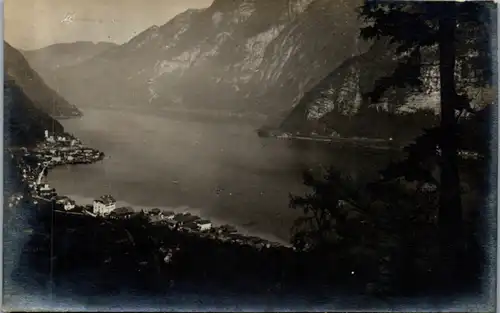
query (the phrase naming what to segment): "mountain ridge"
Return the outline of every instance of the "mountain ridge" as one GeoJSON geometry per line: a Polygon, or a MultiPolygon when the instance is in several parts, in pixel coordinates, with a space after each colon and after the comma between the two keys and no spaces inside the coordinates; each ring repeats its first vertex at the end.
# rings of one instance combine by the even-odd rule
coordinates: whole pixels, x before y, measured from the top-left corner
{"type": "MultiPolygon", "coordinates": [[[[49,73],[48,81],[73,103],[79,106],[118,107],[143,107],[198,112],[210,110],[232,114],[267,116],[266,126],[307,123],[308,115],[315,115],[325,122],[340,110],[354,111],[367,100],[360,95],[373,89],[376,79],[391,74],[398,62],[385,40],[369,42],[358,39],[361,22],[357,10],[363,1],[327,0],[240,0],[236,1],[216,0],[209,8],[187,10],[160,26],[153,25],[122,45],[107,50],[84,62],[49,73]],[[346,92],[351,86],[352,92],[346,92]]],[[[393,111],[391,101],[411,96],[399,89],[390,91],[376,107],[383,110],[393,111]]],[[[436,90],[432,95],[412,95],[413,106],[436,107],[436,90]]]]}
{"type": "Polygon", "coordinates": [[[28,98],[32,101],[34,105],[53,117],[74,117],[83,115],[79,109],[70,103],[47,85],[37,72],[31,68],[29,64],[21,52],[17,50],[4,40],[4,72],[10,81],[14,81],[19,88],[21,88],[28,98]]]}
{"type": "Polygon", "coordinates": [[[235,1],[217,0],[208,8],[183,12],[161,26],[152,26],[126,43],[70,68],[59,69],[53,73],[54,78],[48,79],[52,86],[56,85],[64,96],[82,108],[86,105],[107,106],[111,104],[148,105],[163,107],[210,108],[217,110],[232,110],[239,113],[250,112],[275,116],[290,110],[304,92],[325,76],[347,57],[357,54],[364,44],[357,41],[358,21],[356,9],[361,2],[314,0],[281,0],[277,1],[247,0],[235,1]],[[304,70],[310,63],[315,63],[313,69],[304,70]],[[314,34],[321,34],[316,38],[310,38],[314,34]]]}
{"type": "Polygon", "coordinates": [[[27,60],[30,65],[38,72],[45,72],[57,69],[59,67],[65,67],[77,64],[95,56],[102,52],[117,46],[117,44],[106,42],[78,41],[68,43],[56,43],[40,49],[32,50],[24,50],[20,51],[27,60]]]}

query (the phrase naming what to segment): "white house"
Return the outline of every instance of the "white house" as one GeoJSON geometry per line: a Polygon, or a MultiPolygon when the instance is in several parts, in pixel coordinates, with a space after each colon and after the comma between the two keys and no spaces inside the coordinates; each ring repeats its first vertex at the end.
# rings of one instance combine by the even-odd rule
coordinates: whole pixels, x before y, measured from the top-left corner
{"type": "Polygon", "coordinates": [[[212,227],[212,223],[210,221],[206,220],[198,220],[194,223],[196,223],[200,231],[206,231],[211,229],[212,227]]]}
{"type": "Polygon", "coordinates": [[[40,185],[39,186],[39,190],[40,192],[45,191],[50,191],[51,189],[49,185],[45,183],[40,185]]]}
{"type": "Polygon", "coordinates": [[[53,196],[55,193],[54,189],[50,188],[51,187],[47,184],[42,184],[38,186],[38,194],[42,197],[48,198],[53,196]]]}
{"type": "Polygon", "coordinates": [[[107,215],[111,213],[112,211],[116,209],[116,201],[113,197],[109,195],[104,195],[106,196],[103,196],[99,199],[94,200],[93,205],[93,213],[103,215],[107,215]]]}

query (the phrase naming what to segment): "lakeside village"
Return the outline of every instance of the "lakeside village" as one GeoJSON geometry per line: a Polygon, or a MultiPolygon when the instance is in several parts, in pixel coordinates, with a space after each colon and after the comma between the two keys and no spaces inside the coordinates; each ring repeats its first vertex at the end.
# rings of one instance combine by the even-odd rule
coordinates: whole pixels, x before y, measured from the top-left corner
{"type": "Polygon", "coordinates": [[[69,134],[50,134],[45,130],[45,140],[32,149],[23,148],[9,148],[11,156],[21,175],[23,184],[27,187],[28,192],[24,194],[19,193],[12,195],[8,201],[9,208],[16,208],[26,196],[35,204],[54,202],[53,211],[59,214],[89,216],[101,219],[129,219],[140,214],[145,214],[149,220],[150,224],[157,226],[162,226],[182,232],[194,233],[199,236],[216,240],[250,246],[260,249],[282,246],[283,245],[252,236],[245,236],[237,232],[236,228],[230,225],[215,226],[210,221],[188,213],[177,213],[167,210],[154,209],[137,211],[130,207],[117,207],[115,199],[110,195],[105,195],[93,201],[91,205],[79,205],[73,200],[66,196],[58,195],[55,189],[50,186],[46,180],[48,169],[58,166],[70,164],[90,164],[104,159],[104,153],[85,146],[77,139],[69,134]]]}

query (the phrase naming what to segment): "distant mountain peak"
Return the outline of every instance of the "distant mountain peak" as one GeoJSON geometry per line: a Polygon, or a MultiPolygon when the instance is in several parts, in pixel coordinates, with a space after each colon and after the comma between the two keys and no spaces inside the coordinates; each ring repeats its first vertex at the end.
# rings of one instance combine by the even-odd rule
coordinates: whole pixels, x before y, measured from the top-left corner
{"type": "Polygon", "coordinates": [[[363,1],[316,0],[216,0],[208,8],[185,11],[160,26],[151,26],[121,46],[109,50],[77,65],[56,70],[53,82],[66,97],[80,106],[90,105],[103,106],[120,103],[124,105],[181,106],[188,109],[207,109],[275,115],[291,110],[304,94],[347,58],[358,53],[358,42],[355,38],[360,28],[356,9],[363,1]]]}

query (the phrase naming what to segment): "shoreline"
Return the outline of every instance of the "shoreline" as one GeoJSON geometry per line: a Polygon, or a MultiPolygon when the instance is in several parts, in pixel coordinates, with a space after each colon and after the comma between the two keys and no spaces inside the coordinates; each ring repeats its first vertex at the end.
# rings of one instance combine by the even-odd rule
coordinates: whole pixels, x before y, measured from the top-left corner
{"type": "MultiPolygon", "coordinates": [[[[202,209],[186,206],[170,206],[166,205],[162,206],[152,206],[142,205],[120,200],[117,200],[116,205],[117,208],[122,207],[131,207],[136,212],[143,210],[146,212],[152,209],[156,208],[169,210],[175,213],[189,213],[195,216],[199,216],[200,218],[210,220],[212,225],[216,227],[229,224],[237,229],[237,233],[246,236],[254,236],[273,243],[277,243],[285,247],[291,247],[290,243],[273,235],[249,230],[243,226],[225,221],[226,220],[211,217],[207,215],[202,214],[202,209]]],[[[92,198],[79,195],[67,194],[68,198],[74,199],[78,206],[84,206],[92,203],[93,199],[92,198]]]]}
{"type": "MultiPolygon", "coordinates": [[[[25,178],[25,183],[34,183],[37,177],[41,174],[40,170],[50,172],[50,170],[59,167],[75,165],[86,165],[103,161],[108,157],[101,151],[86,146],[73,136],[65,133],[61,136],[66,136],[77,141],[79,145],[76,149],[83,151],[92,151],[92,155],[87,155],[81,160],[69,161],[60,157],[60,154],[64,154],[67,150],[59,146],[57,146],[58,142],[50,142],[52,146],[48,145],[48,141],[39,142],[34,149],[24,149],[28,155],[32,156],[33,152],[40,168],[35,169],[33,178],[29,179],[25,178]],[[39,156],[48,151],[52,151],[49,155],[56,153],[59,157],[58,161],[48,161],[39,156]]],[[[288,248],[292,247],[290,243],[273,235],[251,230],[243,226],[233,222],[227,222],[222,219],[220,219],[204,215],[202,209],[193,208],[188,206],[181,206],[175,207],[166,205],[156,206],[147,206],[131,203],[124,201],[116,201],[116,208],[125,207],[130,207],[136,212],[144,211],[147,212],[154,208],[164,209],[172,211],[175,213],[189,213],[202,219],[209,220],[215,228],[224,225],[229,225],[235,228],[237,235],[248,237],[257,237],[264,241],[277,245],[288,248]]],[[[92,205],[94,198],[87,197],[75,194],[58,194],[58,196],[67,197],[75,202],[75,207],[83,207],[86,205],[92,205]]],[[[50,185],[49,175],[42,175],[44,183],[50,185]]],[[[30,196],[37,195],[36,189],[30,196]]],[[[24,161],[26,154],[21,157],[24,161]]],[[[16,149],[10,149],[12,152],[16,149]]],[[[71,211],[62,211],[64,213],[71,211]]],[[[54,188],[53,192],[57,192],[54,188]]]]}
{"type": "Polygon", "coordinates": [[[369,149],[386,150],[400,150],[404,148],[409,143],[396,143],[391,140],[369,138],[341,137],[312,136],[303,136],[293,135],[289,136],[277,135],[265,137],[261,138],[270,138],[279,140],[302,141],[322,142],[332,144],[345,144],[369,149]]]}

